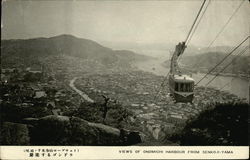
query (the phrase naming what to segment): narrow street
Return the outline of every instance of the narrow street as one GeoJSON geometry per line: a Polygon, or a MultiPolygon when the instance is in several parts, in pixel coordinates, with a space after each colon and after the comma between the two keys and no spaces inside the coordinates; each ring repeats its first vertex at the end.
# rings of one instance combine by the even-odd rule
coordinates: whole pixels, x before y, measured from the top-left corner
{"type": "Polygon", "coordinates": [[[83,92],[75,87],[74,82],[76,81],[77,77],[74,77],[70,82],[69,86],[75,91],[83,98],[85,99],[83,100],[85,100],[92,103],[95,102],[89,97],[88,96],[88,95],[83,92]]]}

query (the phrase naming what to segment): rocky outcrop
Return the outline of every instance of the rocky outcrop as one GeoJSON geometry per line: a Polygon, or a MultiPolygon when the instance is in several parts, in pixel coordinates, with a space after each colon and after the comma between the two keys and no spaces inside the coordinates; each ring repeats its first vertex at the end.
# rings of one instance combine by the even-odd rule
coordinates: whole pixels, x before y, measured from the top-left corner
{"type": "MultiPolygon", "coordinates": [[[[120,130],[116,128],[106,125],[99,123],[92,123],[77,117],[73,117],[61,116],[50,115],[50,116],[43,117],[36,121],[31,118],[31,122],[35,122],[31,130],[31,143],[39,145],[130,145],[142,142],[140,137],[139,132],[124,130],[120,130]]],[[[26,121],[30,121],[27,118],[26,121]]]]}

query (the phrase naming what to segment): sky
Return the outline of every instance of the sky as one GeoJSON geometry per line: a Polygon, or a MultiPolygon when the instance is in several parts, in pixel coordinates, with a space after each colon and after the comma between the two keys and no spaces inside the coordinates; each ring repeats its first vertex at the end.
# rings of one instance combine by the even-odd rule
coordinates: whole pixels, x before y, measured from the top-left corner
{"type": "MultiPolygon", "coordinates": [[[[2,4],[1,39],[25,39],[39,37],[50,37],[62,34],[71,34],[77,37],[89,39],[99,42],[109,42],[114,44],[127,43],[150,44],[169,44],[167,43],[176,44],[181,41],[184,41],[203,1],[201,0],[146,0],[142,1],[128,0],[123,1],[119,0],[106,0],[102,1],[98,0],[61,0],[5,0],[2,4]]],[[[190,45],[203,46],[208,46],[242,1],[240,0],[211,0],[211,1],[195,33],[190,42],[190,45]]],[[[249,14],[250,10],[249,6],[249,2],[246,0],[214,44],[216,46],[226,45],[233,46],[237,45],[242,40],[249,35],[249,14]]]]}

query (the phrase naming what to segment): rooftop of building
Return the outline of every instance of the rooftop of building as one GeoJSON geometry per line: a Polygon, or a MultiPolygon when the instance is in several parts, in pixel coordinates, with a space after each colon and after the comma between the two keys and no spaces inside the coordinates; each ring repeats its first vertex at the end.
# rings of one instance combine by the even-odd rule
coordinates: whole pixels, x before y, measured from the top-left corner
{"type": "Polygon", "coordinates": [[[180,75],[174,75],[174,79],[177,80],[184,81],[182,80],[190,81],[194,81],[194,79],[187,75],[183,74],[178,74],[180,75]]]}

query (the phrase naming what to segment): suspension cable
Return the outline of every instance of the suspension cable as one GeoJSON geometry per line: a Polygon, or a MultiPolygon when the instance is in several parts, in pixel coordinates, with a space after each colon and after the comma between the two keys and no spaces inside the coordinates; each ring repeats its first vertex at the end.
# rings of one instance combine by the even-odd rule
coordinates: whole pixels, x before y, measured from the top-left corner
{"type": "MultiPolygon", "coordinates": [[[[190,35],[197,20],[203,8],[206,1],[207,0],[204,0],[200,8],[194,21],[192,25],[190,30],[189,31],[187,36],[184,42],[185,44],[189,38],[190,35]]],[[[160,92],[162,88],[164,83],[168,76],[170,72],[170,69],[169,71],[165,77],[164,78],[162,82],[158,91],[157,92],[157,93],[154,98],[154,102],[156,99],[156,98],[160,92]]],[[[184,46],[182,53],[183,52],[185,48],[184,46]]]]}
{"type": "Polygon", "coordinates": [[[237,56],[237,57],[236,57],[228,64],[219,72],[204,86],[208,86],[216,77],[228,67],[237,59],[239,58],[239,56],[243,55],[246,51],[247,51],[248,47],[247,45],[243,50],[243,51],[240,52],[237,56]]]}
{"type": "Polygon", "coordinates": [[[215,69],[229,56],[237,49],[247,40],[250,36],[247,36],[241,43],[230,52],[228,53],[230,54],[228,54],[217,64],[207,73],[206,72],[205,76],[202,76],[204,77],[200,79],[195,85],[198,85],[203,79],[207,77],[208,73],[209,74],[215,69]]]}
{"type": "MultiPolygon", "coordinates": [[[[210,42],[207,48],[208,50],[210,48],[220,35],[224,30],[229,23],[232,19],[234,16],[238,11],[243,4],[245,0],[242,0],[242,1],[239,6],[238,6],[230,17],[219,32],[217,34],[214,39],[210,42]]],[[[200,62],[201,61],[197,62],[194,66],[195,69],[197,66],[200,62]]]]}
{"type": "MultiPolygon", "coordinates": [[[[211,1],[212,0],[209,0],[206,6],[206,7],[202,13],[202,15],[200,17],[199,21],[198,21],[196,26],[195,24],[195,27],[191,35],[190,34],[190,38],[187,40],[186,45],[188,45],[188,44],[191,40],[195,32],[199,25],[199,24],[201,21],[209,5],[211,1]]],[[[181,54],[178,60],[178,63],[181,59],[183,54],[181,54]]]]}
{"type": "Polygon", "coordinates": [[[224,30],[229,23],[233,17],[238,11],[244,2],[246,0],[242,0],[242,2],[240,4],[231,16],[222,28],[218,33],[214,39],[212,42],[211,40],[211,42],[208,46],[208,48],[214,43],[219,36],[224,30]]]}
{"type": "Polygon", "coordinates": [[[191,35],[190,34],[190,38],[187,40],[186,45],[190,42],[193,36],[201,21],[209,5],[211,1],[212,0],[208,0],[208,2],[206,6],[206,7],[202,13],[202,15],[200,17],[199,21],[198,21],[196,26],[195,24],[195,27],[191,35]]]}
{"type": "Polygon", "coordinates": [[[231,80],[218,90],[220,91],[222,90],[229,85],[231,82],[232,84],[232,82],[234,78],[231,79],[231,80]]]}
{"type": "Polygon", "coordinates": [[[197,20],[202,10],[202,8],[203,8],[206,1],[207,0],[204,0],[201,6],[195,19],[188,34],[185,41],[184,40],[185,44],[189,38],[190,35],[197,20]]]}

